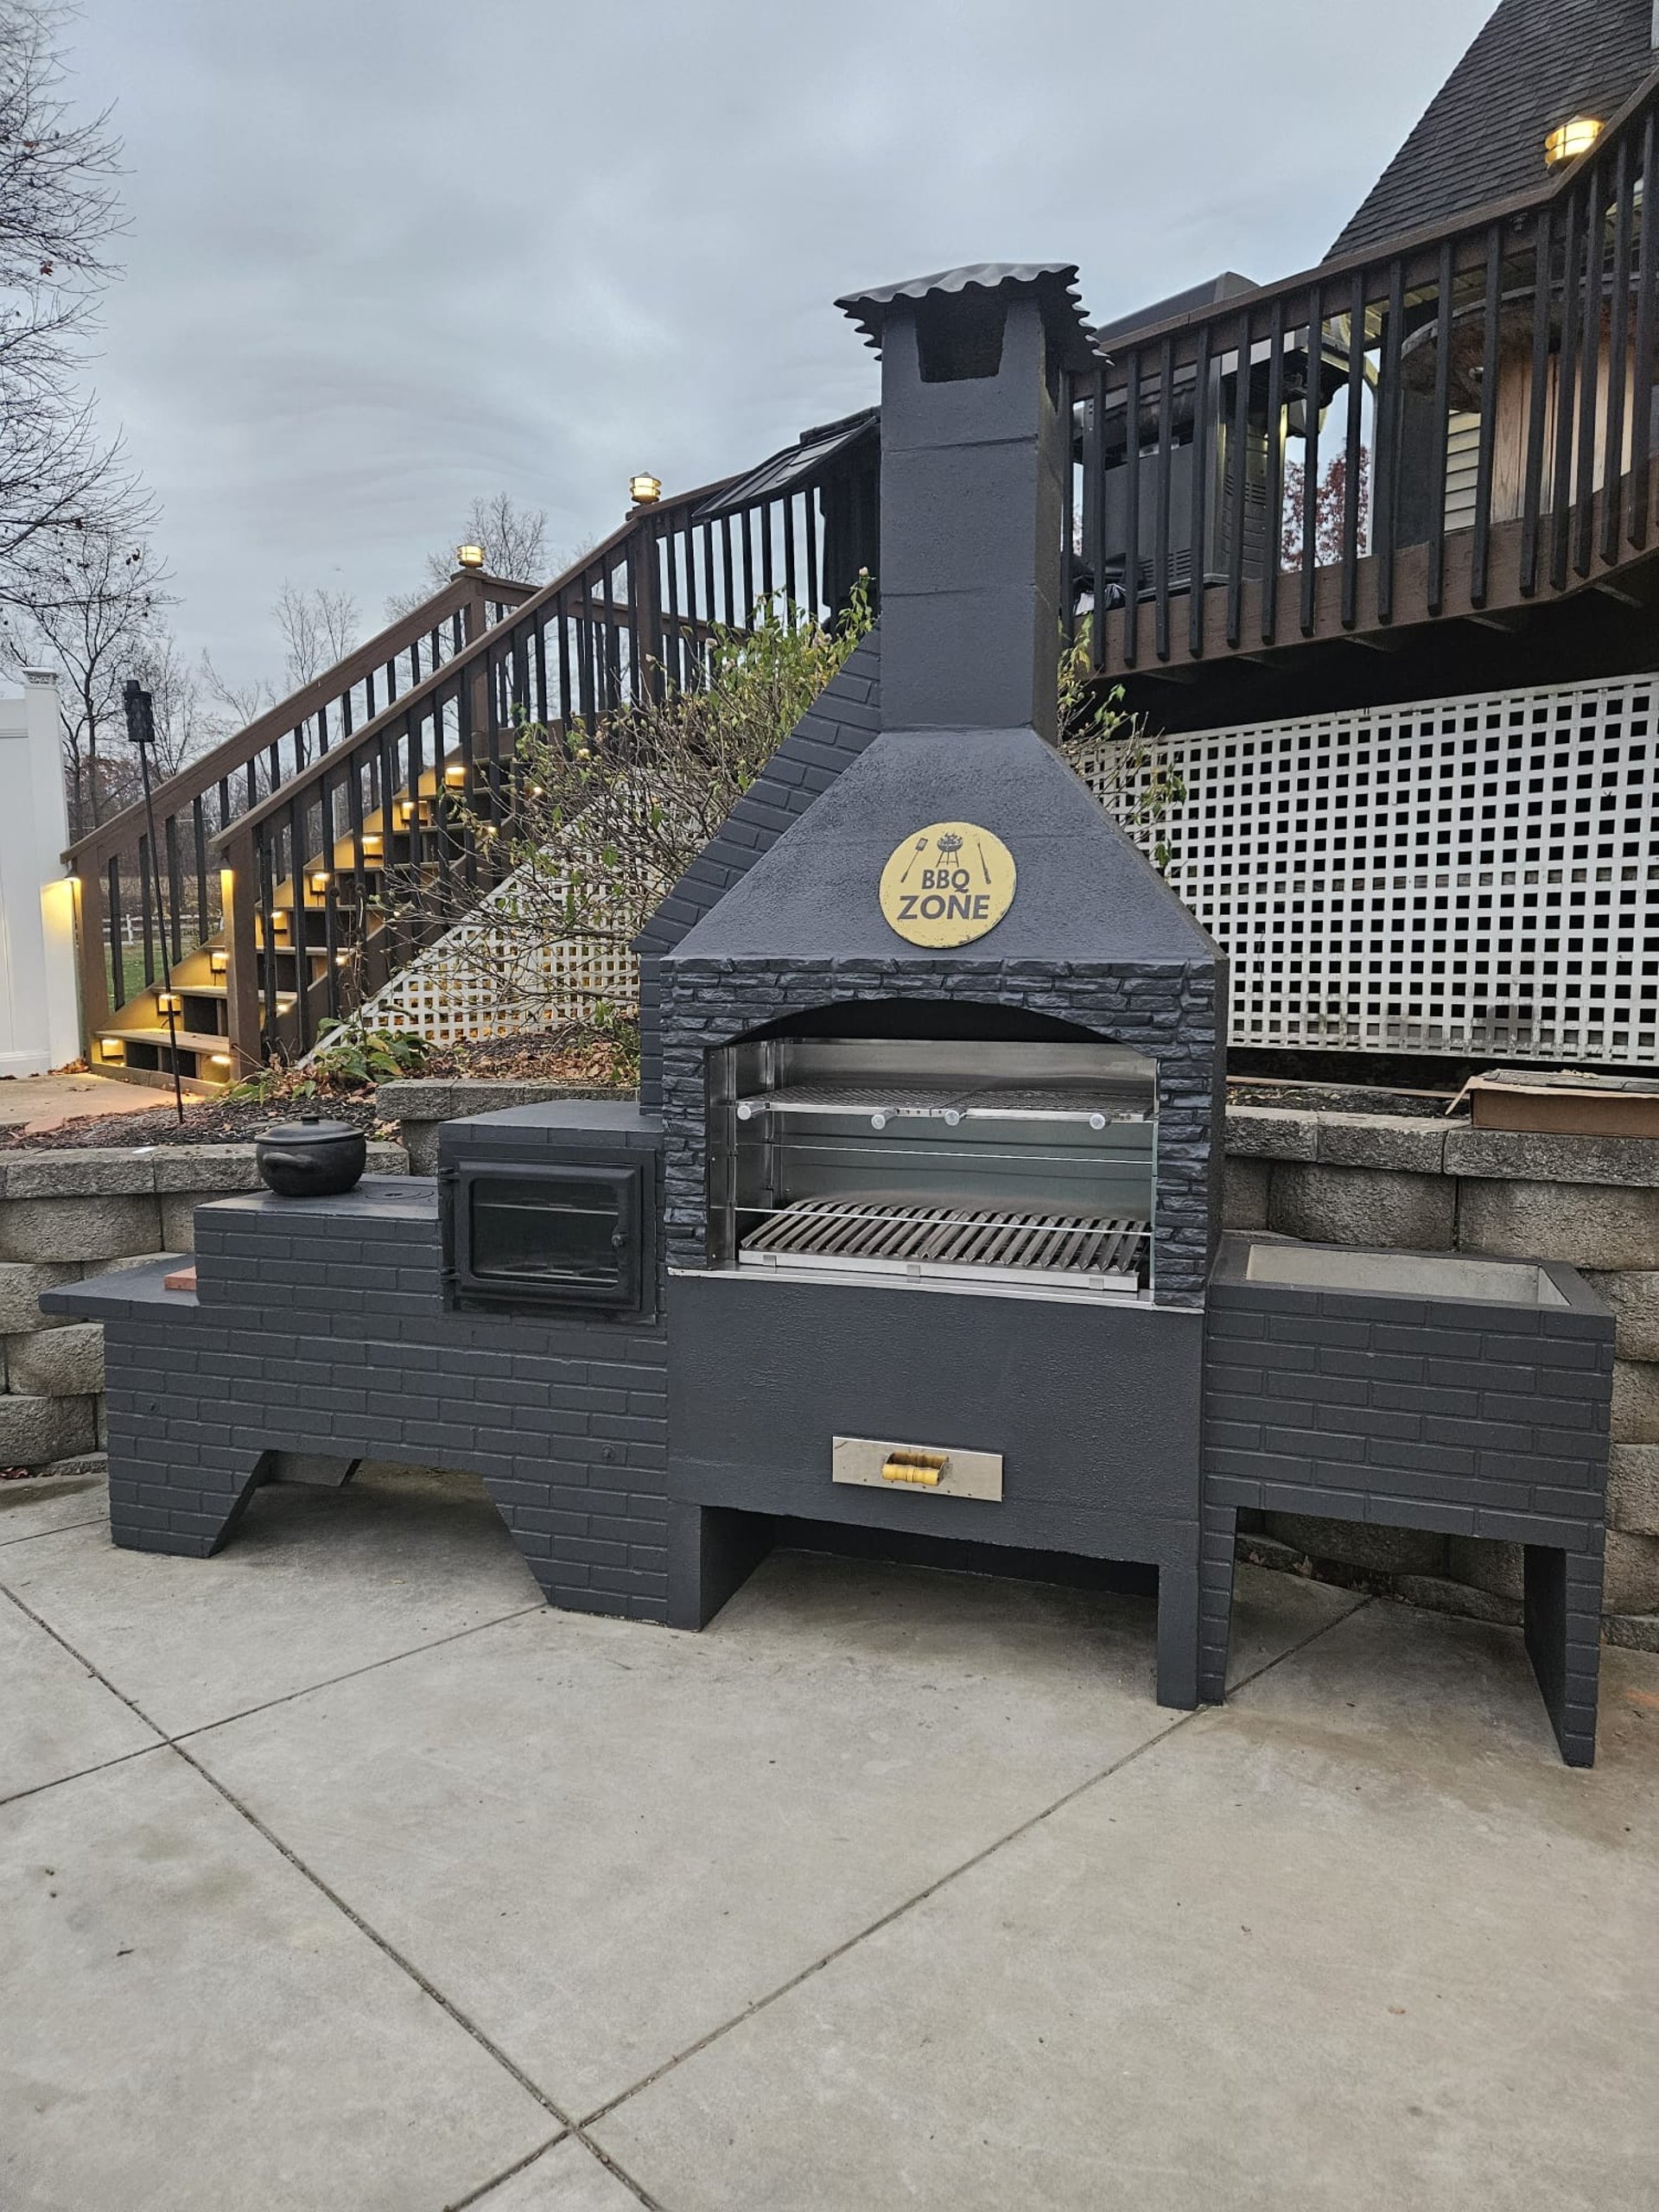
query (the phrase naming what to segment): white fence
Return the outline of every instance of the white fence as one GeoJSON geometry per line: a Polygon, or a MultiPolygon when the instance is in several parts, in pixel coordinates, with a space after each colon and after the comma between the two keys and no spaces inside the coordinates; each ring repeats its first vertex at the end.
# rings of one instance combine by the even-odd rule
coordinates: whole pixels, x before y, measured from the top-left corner
{"type": "MultiPolygon", "coordinates": [[[[1393,707],[1165,740],[1122,782],[1130,798],[1160,776],[1179,776],[1185,796],[1134,832],[1142,844],[1173,847],[1167,880],[1231,961],[1231,1039],[1238,1046],[1434,1052],[1475,1057],[1645,1062],[1659,1058],[1659,835],[1655,801],[1656,676],[1393,707]]],[[[369,1002],[369,1026],[414,1028],[435,1040],[508,1033],[533,1019],[562,1020],[632,999],[632,962],[613,946],[576,941],[526,949],[492,916],[511,883],[369,1002]],[[522,986],[525,960],[539,969],[532,992],[522,986]]],[[[1104,758],[1088,779],[1099,792],[1115,779],[1104,758]]]]}
{"type": "Polygon", "coordinates": [[[1419,1052],[1480,1057],[1650,1062],[1659,1044],[1659,827],[1655,818],[1656,675],[1420,703],[1164,740],[1125,783],[1142,791],[1160,774],[1181,778],[1185,796],[1135,835],[1173,848],[1167,880],[1231,960],[1231,1041],[1239,1046],[1419,1052]]]}

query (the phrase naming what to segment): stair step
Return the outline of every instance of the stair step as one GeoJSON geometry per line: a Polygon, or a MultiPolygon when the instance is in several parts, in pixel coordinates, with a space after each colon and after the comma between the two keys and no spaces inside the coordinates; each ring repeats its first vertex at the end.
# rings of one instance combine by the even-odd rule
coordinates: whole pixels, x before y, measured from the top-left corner
{"type": "Polygon", "coordinates": [[[170,1046],[175,1041],[181,1050],[213,1052],[226,1050],[229,1040],[223,1033],[193,1032],[180,1028],[171,1034],[166,1027],[136,1026],[103,1028],[95,1033],[99,1042],[106,1040],[170,1046]]]}

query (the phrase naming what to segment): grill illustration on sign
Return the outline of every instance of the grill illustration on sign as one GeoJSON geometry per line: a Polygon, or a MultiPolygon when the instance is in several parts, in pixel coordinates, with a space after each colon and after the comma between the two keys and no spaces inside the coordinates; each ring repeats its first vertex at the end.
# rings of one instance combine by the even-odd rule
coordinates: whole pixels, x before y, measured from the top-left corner
{"type": "Polygon", "coordinates": [[[891,927],[908,942],[923,947],[950,948],[973,942],[996,926],[1012,906],[1017,886],[1017,872],[1013,855],[1000,838],[977,823],[942,821],[910,835],[894,849],[883,869],[880,888],[880,912],[891,927]]]}

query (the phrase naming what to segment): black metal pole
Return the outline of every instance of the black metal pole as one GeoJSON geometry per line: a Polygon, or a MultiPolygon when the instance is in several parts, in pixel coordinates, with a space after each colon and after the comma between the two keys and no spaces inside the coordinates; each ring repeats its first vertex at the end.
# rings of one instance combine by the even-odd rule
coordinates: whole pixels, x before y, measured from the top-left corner
{"type": "Polygon", "coordinates": [[[167,1021],[177,1121],[182,1125],[184,1114],[177,1041],[175,1000],[171,986],[167,918],[163,904],[160,857],[154,814],[149,753],[156,740],[152,696],[131,677],[124,685],[124,701],[129,739],[138,753],[150,861],[150,877],[155,891],[162,983],[162,1003],[167,1021]]]}

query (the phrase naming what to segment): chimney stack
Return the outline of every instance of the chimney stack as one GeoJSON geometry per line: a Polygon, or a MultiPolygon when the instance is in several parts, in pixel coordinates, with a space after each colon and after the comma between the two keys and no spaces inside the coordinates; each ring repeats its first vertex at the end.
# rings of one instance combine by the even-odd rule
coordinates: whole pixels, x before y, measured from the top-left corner
{"type": "Polygon", "coordinates": [[[1071,438],[1065,371],[1093,360],[1076,300],[1074,264],[982,264],[852,296],[837,302],[881,353],[881,718],[887,731],[1033,729],[1052,742],[1055,733],[1065,478],[1071,438]]]}

